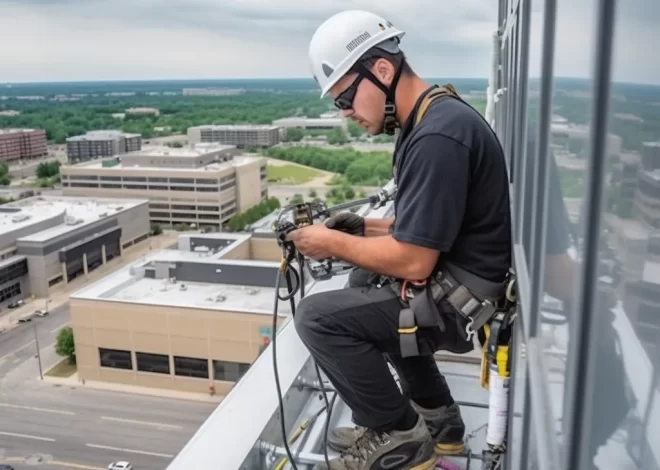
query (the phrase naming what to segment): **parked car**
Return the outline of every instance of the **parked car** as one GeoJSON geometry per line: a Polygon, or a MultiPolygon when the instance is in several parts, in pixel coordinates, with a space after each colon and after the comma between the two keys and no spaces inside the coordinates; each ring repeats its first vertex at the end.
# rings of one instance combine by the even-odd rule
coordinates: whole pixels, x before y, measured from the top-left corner
{"type": "Polygon", "coordinates": [[[41,317],[47,316],[50,313],[46,310],[40,309],[36,309],[38,310],[35,310],[34,314],[41,317]]]}
{"type": "Polygon", "coordinates": [[[113,462],[108,466],[108,470],[133,470],[133,468],[131,464],[127,461],[116,461],[118,462],[113,462]]]}
{"type": "Polygon", "coordinates": [[[22,300],[18,300],[18,301],[13,302],[8,305],[8,308],[13,309],[13,308],[17,308],[24,305],[26,301],[22,300]]]}

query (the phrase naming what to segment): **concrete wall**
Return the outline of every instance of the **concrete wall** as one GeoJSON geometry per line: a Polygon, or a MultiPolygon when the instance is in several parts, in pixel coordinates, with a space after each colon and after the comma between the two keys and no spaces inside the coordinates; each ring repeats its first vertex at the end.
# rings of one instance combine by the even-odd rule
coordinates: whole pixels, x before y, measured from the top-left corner
{"type": "Polygon", "coordinates": [[[145,201],[128,210],[122,211],[116,215],[119,224],[122,228],[122,233],[121,242],[124,243],[131,241],[145,234],[148,234],[150,230],[149,211],[148,201],[145,201]]]}
{"type": "MultiPolygon", "coordinates": [[[[174,272],[174,277],[183,282],[201,282],[236,285],[272,287],[274,285],[279,265],[274,263],[269,267],[258,265],[241,264],[237,265],[219,262],[215,263],[201,263],[189,261],[184,262],[176,262],[176,268],[174,272]]],[[[283,286],[286,281],[282,278],[283,286]]]]}
{"type": "Polygon", "coordinates": [[[236,167],[236,197],[237,211],[241,213],[261,202],[261,190],[257,191],[256,188],[261,188],[261,184],[260,171],[261,161],[258,160],[253,162],[236,167]]]}
{"type": "Polygon", "coordinates": [[[282,252],[277,243],[276,238],[258,238],[253,236],[250,240],[251,252],[250,259],[256,260],[280,262],[282,256],[282,252]]]}
{"type": "MultiPolygon", "coordinates": [[[[18,239],[62,224],[64,221],[65,212],[54,214],[49,218],[33,224],[30,224],[15,230],[9,230],[1,234],[0,235],[0,250],[10,247],[15,246],[18,239]]],[[[4,212],[11,212],[11,206],[0,209],[4,212]]]]}
{"type": "Polygon", "coordinates": [[[251,240],[247,239],[242,241],[235,243],[228,252],[223,255],[222,259],[252,260],[251,253],[250,241],[251,240]]]}
{"type": "Polygon", "coordinates": [[[252,314],[144,305],[120,302],[83,300],[72,298],[70,303],[79,377],[86,380],[95,380],[208,394],[210,384],[215,385],[217,394],[227,394],[235,382],[214,380],[213,359],[250,365],[258,356],[260,346],[264,343],[262,332],[271,328],[271,318],[267,315],[252,314]],[[180,356],[204,359],[208,362],[209,379],[174,375],[174,356],[180,356]],[[169,356],[170,374],[137,371],[136,352],[163,354],[169,356]],[[132,371],[100,366],[99,348],[117,349],[131,352],[132,371]]]}

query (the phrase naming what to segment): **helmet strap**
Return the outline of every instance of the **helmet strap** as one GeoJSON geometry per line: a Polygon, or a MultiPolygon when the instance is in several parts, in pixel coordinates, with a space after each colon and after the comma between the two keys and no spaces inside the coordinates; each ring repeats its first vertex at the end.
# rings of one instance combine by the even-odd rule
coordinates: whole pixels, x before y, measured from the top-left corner
{"type": "Polygon", "coordinates": [[[384,110],[384,118],[382,131],[389,135],[393,135],[396,129],[400,127],[400,123],[396,120],[395,92],[403,67],[400,65],[397,69],[393,78],[392,84],[388,89],[381,81],[376,78],[370,70],[361,63],[359,63],[357,68],[359,73],[366,77],[386,94],[386,100],[384,110]]]}

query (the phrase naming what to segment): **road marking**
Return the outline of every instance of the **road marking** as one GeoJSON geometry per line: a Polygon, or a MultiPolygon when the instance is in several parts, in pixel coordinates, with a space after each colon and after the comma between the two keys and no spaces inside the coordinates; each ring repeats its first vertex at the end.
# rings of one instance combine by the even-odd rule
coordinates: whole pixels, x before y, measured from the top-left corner
{"type": "Polygon", "coordinates": [[[3,435],[17,437],[36,440],[51,442],[55,442],[57,440],[50,438],[42,437],[38,436],[23,434],[0,431],[0,435],[3,435]]]}
{"type": "Polygon", "coordinates": [[[68,325],[69,325],[70,322],[65,322],[65,323],[51,330],[50,333],[55,333],[57,332],[68,325]]]}
{"type": "Polygon", "coordinates": [[[138,424],[154,426],[164,428],[178,429],[182,429],[182,427],[178,425],[174,425],[155,422],[142,421],[138,420],[134,420],[121,418],[101,416],[101,420],[107,420],[128,423],[134,424],[138,424]]]}
{"type": "Polygon", "coordinates": [[[106,470],[106,467],[98,467],[79,464],[71,462],[53,460],[46,463],[49,465],[54,465],[63,467],[74,468],[84,470],[106,470]]]}
{"type": "Polygon", "coordinates": [[[109,446],[93,444],[86,443],[87,447],[103,449],[108,450],[118,451],[122,452],[139,454],[167,458],[171,458],[174,456],[170,454],[159,453],[129,449],[113,447],[109,446]]]}
{"type": "Polygon", "coordinates": [[[68,415],[76,415],[76,413],[71,411],[66,411],[44,408],[27,406],[3,403],[0,403],[0,406],[30,410],[34,411],[38,411],[57,414],[68,415]]]}
{"type": "Polygon", "coordinates": [[[36,341],[32,340],[23,346],[1,357],[0,358],[0,362],[1,362],[7,358],[25,349],[35,343],[35,342],[36,341]]]}

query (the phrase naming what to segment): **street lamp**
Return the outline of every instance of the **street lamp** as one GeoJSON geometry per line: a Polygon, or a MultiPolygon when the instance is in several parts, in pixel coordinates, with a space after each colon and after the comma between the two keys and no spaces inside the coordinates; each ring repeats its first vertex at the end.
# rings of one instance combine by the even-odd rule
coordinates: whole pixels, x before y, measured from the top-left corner
{"type": "Polygon", "coordinates": [[[36,323],[34,320],[32,323],[33,324],[33,328],[35,340],[36,345],[38,362],[40,375],[40,378],[43,382],[43,373],[41,360],[40,353],[40,349],[39,345],[38,338],[36,323]]]}

